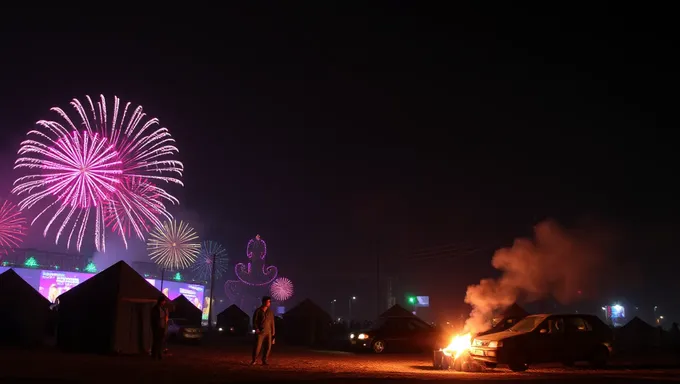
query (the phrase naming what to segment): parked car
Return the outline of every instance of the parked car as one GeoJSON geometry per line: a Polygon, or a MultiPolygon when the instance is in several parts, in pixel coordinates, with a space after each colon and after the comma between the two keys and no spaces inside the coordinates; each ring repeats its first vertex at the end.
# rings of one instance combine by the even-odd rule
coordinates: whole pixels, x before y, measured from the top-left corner
{"type": "Polygon", "coordinates": [[[188,320],[179,318],[172,318],[168,320],[168,339],[171,341],[185,341],[200,342],[203,336],[201,324],[191,324],[188,320]]]}
{"type": "Polygon", "coordinates": [[[473,359],[492,367],[498,364],[507,364],[512,371],[525,371],[530,364],[538,363],[559,362],[569,366],[578,361],[587,361],[598,368],[605,365],[611,353],[613,334],[610,328],[597,317],[592,315],[571,315],[543,314],[528,316],[505,331],[475,337],[470,348],[470,354],[473,359]]]}
{"type": "Polygon", "coordinates": [[[372,351],[375,353],[382,353],[387,350],[391,351],[406,350],[431,350],[437,343],[439,338],[439,334],[433,327],[416,317],[392,317],[381,319],[369,329],[362,331],[350,334],[350,342],[353,347],[372,351]]]}

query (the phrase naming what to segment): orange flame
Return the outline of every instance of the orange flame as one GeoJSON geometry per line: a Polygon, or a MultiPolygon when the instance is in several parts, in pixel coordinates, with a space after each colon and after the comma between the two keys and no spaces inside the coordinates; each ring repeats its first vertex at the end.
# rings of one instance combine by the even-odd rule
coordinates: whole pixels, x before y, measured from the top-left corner
{"type": "Polygon", "coordinates": [[[456,359],[463,353],[471,348],[472,338],[471,332],[466,334],[458,335],[454,336],[450,344],[441,351],[447,356],[456,359]]]}

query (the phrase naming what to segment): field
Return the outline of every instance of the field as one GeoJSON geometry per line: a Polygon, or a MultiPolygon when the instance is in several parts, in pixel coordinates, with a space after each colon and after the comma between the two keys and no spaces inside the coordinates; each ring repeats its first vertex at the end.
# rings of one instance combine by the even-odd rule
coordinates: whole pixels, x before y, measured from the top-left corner
{"type": "Polygon", "coordinates": [[[636,383],[680,381],[680,361],[670,358],[645,362],[615,361],[609,368],[602,370],[592,370],[585,367],[566,368],[554,365],[533,367],[526,373],[514,373],[500,367],[480,373],[468,373],[432,370],[431,356],[394,354],[378,355],[303,349],[276,345],[268,366],[251,366],[248,345],[224,345],[224,341],[211,345],[197,346],[171,345],[171,354],[161,361],[154,361],[146,356],[110,356],[67,354],[50,349],[34,350],[0,350],[0,383],[87,383],[91,382],[106,383],[144,382],[148,380],[161,383],[189,382],[212,383],[249,382],[316,382],[320,383],[407,382],[445,382],[472,381],[486,383],[521,381],[548,383],[636,383]]]}

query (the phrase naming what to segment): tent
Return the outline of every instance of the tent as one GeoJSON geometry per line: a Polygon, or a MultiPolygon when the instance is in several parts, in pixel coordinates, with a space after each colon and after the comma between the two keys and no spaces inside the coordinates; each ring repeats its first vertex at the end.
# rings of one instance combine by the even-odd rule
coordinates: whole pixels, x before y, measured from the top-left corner
{"type": "Polygon", "coordinates": [[[641,352],[651,348],[659,346],[660,340],[660,333],[658,329],[642,320],[636,316],[623,326],[615,330],[615,340],[617,345],[621,350],[628,351],[636,351],[641,352]]]}
{"type": "Polygon", "coordinates": [[[430,328],[430,324],[429,324],[420,318],[398,304],[391,307],[379,316],[379,320],[382,320],[392,318],[407,318],[419,321],[426,325],[430,328]]]}
{"type": "Polygon", "coordinates": [[[498,316],[502,319],[511,318],[523,318],[529,315],[529,314],[526,310],[521,307],[516,303],[513,303],[512,305],[507,308],[498,316]]]}
{"type": "Polygon", "coordinates": [[[329,341],[329,337],[332,320],[331,316],[309,299],[306,299],[299,304],[283,314],[284,334],[285,339],[291,344],[311,346],[324,344],[329,341]]]}
{"type": "Polygon", "coordinates": [[[398,304],[395,304],[380,315],[379,318],[386,318],[403,317],[418,318],[412,312],[404,308],[398,304]]]}
{"type": "Polygon", "coordinates": [[[251,329],[250,318],[247,314],[236,305],[233,304],[217,315],[217,323],[218,329],[222,329],[223,334],[234,335],[245,335],[249,333],[251,329]]]}
{"type": "Polygon", "coordinates": [[[180,318],[188,320],[190,324],[200,326],[201,324],[202,311],[199,309],[190,301],[183,295],[180,295],[173,300],[172,301],[173,309],[169,316],[172,318],[180,318]]]}
{"type": "Polygon", "coordinates": [[[150,311],[161,293],[128,265],[121,261],[59,296],[59,315],[57,333],[57,344],[59,348],[68,351],[103,353],[145,353],[149,351],[151,342],[150,311]]]}
{"type": "Polygon", "coordinates": [[[0,274],[0,330],[0,344],[7,345],[14,345],[35,346],[43,343],[47,329],[50,302],[39,293],[28,283],[17,274],[12,268],[0,274]]]}
{"type": "Polygon", "coordinates": [[[526,310],[521,307],[516,303],[514,303],[502,311],[498,313],[495,317],[491,319],[492,328],[485,332],[480,334],[485,334],[499,332],[510,328],[516,324],[520,320],[528,316],[529,314],[526,310]]]}

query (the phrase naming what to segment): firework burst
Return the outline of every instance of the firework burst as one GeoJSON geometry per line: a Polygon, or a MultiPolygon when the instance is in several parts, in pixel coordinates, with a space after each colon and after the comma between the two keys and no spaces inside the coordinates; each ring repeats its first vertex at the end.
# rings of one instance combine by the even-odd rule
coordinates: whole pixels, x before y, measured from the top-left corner
{"type": "Polygon", "coordinates": [[[212,275],[213,267],[215,268],[215,279],[218,279],[226,272],[228,263],[227,253],[220,243],[212,241],[204,241],[201,246],[201,250],[193,267],[197,277],[201,280],[205,281],[209,281],[212,275]]]}
{"type": "Polygon", "coordinates": [[[37,123],[47,129],[47,134],[36,130],[29,131],[28,136],[37,138],[23,141],[15,167],[38,172],[16,179],[12,193],[28,195],[19,202],[19,209],[27,209],[46,198],[55,199],[33,219],[32,225],[44,213],[56,205],[56,212],[49,221],[44,230],[44,236],[62,213],[67,212],[61,223],[55,239],[57,243],[65,228],[71,224],[68,240],[69,245],[72,236],[78,227],[77,246],[80,250],[82,239],[92,211],[95,215],[95,243],[98,249],[104,241],[102,206],[111,194],[115,192],[115,186],[119,181],[121,163],[113,146],[104,138],[95,133],[74,131],[70,133],[55,123],[42,121],[37,123]]]}
{"type": "Polygon", "coordinates": [[[8,201],[4,201],[0,207],[0,256],[7,254],[8,250],[16,248],[21,244],[25,235],[26,225],[26,221],[19,210],[17,206],[8,201]]]}
{"type": "Polygon", "coordinates": [[[198,236],[194,229],[181,220],[178,224],[174,219],[156,228],[150,235],[147,247],[151,259],[163,268],[169,270],[183,269],[189,267],[196,259],[201,249],[201,245],[198,240],[198,236]]]}
{"type": "Polygon", "coordinates": [[[278,301],[284,301],[292,297],[293,293],[293,286],[292,281],[284,277],[279,277],[273,281],[270,287],[270,291],[272,298],[278,301]]]}
{"type": "Polygon", "coordinates": [[[22,142],[15,168],[26,169],[30,174],[16,180],[13,193],[26,196],[19,204],[20,210],[29,209],[39,202],[48,206],[33,219],[31,224],[48,211],[54,212],[44,231],[45,237],[55,221],[61,222],[56,235],[57,244],[67,226],[71,228],[68,237],[68,248],[75,233],[77,247],[80,251],[84,233],[93,214],[95,225],[95,245],[98,250],[105,250],[105,225],[109,226],[122,237],[127,247],[127,237],[133,233],[142,240],[151,227],[149,223],[159,226],[161,217],[171,218],[163,202],[178,203],[176,199],[154,184],[160,182],[183,185],[179,178],[183,172],[183,163],[173,159],[178,151],[168,130],[158,126],[158,119],[146,117],[141,106],[131,108],[131,102],[121,106],[120,98],[114,97],[112,111],[108,107],[103,95],[96,103],[87,95],[84,104],[75,98],[71,103],[78,117],[73,119],[59,107],[51,108],[61,118],[60,122],[43,120],[36,122],[41,129],[29,131],[30,140],[22,142]]]}
{"type": "Polygon", "coordinates": [[[157,227],[162,227],[161,217],[172,221],[172,217],[168,212],[163,201],[168,201],[174,204],[180,203],[174,197],[145,179],[137,177],[123,178],[115,198],[109,201],[105,210],[105,220],[106,226],[111,228],[116,233],[120,234],[124,239],[134,233],[142,240],[145,234],[150,232],[157,227]]]}

